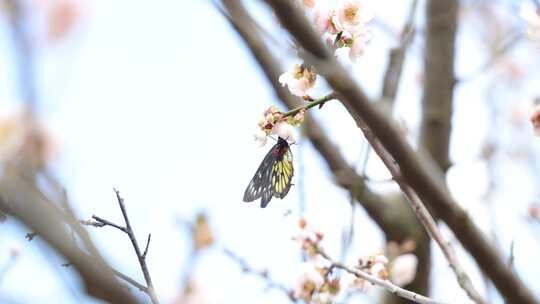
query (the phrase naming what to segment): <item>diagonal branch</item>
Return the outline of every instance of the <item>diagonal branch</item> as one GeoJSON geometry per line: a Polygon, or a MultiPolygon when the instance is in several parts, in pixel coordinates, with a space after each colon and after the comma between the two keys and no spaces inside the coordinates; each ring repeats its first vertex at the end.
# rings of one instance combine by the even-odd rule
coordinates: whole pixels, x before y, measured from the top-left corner
{"type": "Polygon", "coordinates": [[[355,275],[356,277],[360,278],[380,287],[384,288],[394,294],[400,297],[408,299],[417,303],[426,304],[441,304],[443,303],[402,288],[394,284],[387,280],[384,280],[370,274],[359,269],[349,267],[341,263],[334,260],[320,248],[317,248],[317,253],[327,260],[331,262],[331,268],[338,268],[346,271],[351,274],[355,275]]]}
{"type": "Polygon", "coordinates": [[[76,268],[84,282],[87,293],[95,297],[114,303],[138,303],[114,277],[112,272],[91,241],[85,231],[74,218],[62,211],[41,192],[37,187],[22,176],[13,168],[8,167],[0,182],[0,210],[12,215],[38,234],[52,247],[63,256],[76,268]],[[89,255],[72,242],[70,233],[65,227],[70,227],[82,239],[92,258],[88,259],[89,255]]]}
{"type": "Polygon", "coordinates": [[[390,172],[402,191],[405,195],[411,207],[426,230],[431,238],[438,244],[455,275],[460,286],[475,303],[482,304],[486,303],[472,284],[471,280],[457,259],[455,252],[450,243],[445,241],[437,226],[437,224],[414,190],[402,178],[399,167],[379,141],[373,135],[367,126],[362,122],[361,127],[368,140],[377,154],[381,159],[390,172]]]}

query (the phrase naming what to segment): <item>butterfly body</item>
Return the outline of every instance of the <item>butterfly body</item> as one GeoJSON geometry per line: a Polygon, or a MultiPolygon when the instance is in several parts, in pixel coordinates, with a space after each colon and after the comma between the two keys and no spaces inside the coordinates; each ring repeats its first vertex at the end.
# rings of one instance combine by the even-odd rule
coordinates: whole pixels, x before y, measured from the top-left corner
{"type": "Polygon", "coordinates": [[[285,139],[279,137],[277,142],[266,155],[246,189],[243,199],[246,203],[261,198],[261,207],[265,208],[274,196],[281,199],[285,197],[290,189],[292,177],[294,173],[292,152],[289,145],[285,139]]]}

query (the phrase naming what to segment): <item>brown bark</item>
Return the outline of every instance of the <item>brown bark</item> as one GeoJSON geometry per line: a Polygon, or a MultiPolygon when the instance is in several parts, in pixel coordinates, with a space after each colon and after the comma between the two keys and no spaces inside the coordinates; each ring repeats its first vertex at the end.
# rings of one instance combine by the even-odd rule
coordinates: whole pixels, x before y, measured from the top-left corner
{"type": "Polygon", "coordinates": [[[420,146],[428,152],[444,173],[450,165],[449,156],[449,149],[451,126],[453,92],[455,81],[454,70],[455,36],[457,24],[458,3],[454,0],[444,1],[432,0],[427,2],[426,17],[427,21],[426,28],[426,44],[424,70],[424,87],[422,101],[422,116],[420,132],[420,146]]]}

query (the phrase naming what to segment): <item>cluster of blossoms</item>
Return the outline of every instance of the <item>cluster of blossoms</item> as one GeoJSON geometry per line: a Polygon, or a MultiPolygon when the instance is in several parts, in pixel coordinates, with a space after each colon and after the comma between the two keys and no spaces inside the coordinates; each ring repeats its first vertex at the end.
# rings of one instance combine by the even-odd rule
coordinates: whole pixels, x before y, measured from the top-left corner
{"type": "Polygon", "coordinates": [[[283,86],[287,86],[289,90],[293,95],[297,96],[302,97],[307,100],[311,99],[308,94],[309,90],[315,87],[317,76],[315,69],[311,66],[296,64],[290,71],[286,72],[280,76],[278,80],[283,86]]]}
{"type": "MultiPolygon", "coordinates": [[[[335,51],[342,48],[347,48],[350,60],[354,62],[364,53],[366,44],[371,38],[371,32],[368,24],[374,17],[374,13],[366,4],[359,0],[352,0],[342,1],[335,7],[328,5],[328,1],[318,0],[303,0],[302,4],[312,16],[314,24],[330,48],[335,51]]],[[[308,91],[315,87],[316,77],[316,73],[314,69],[304,64],[300,65],[297,64],[289,71],[280,76],[279,81],[283,86],[287,86],[292,94],[303,98],[309,100],[308,91]]]]}
{"type": "MultiPolygon", "coordinates": [[[[363,279],[344,273],[336,277],[331,278],[332,270],[332,262],[321,256],[321,242],[324,236],[321,232],[309,225],[305,219],[299,219],[298,224],[298,231],[293,238],[294,241],[299,242],[303,251],[309,259],[303,264],[293,294],[296,299],[301,299],[308,303],[333,303],[336,298],[348,293],[352,293],[360,291],[367,292],[371,284],[363,279]]],[[[390,242],[387,249],[387,255],[376,253],[358,261],[354,268],[358,269],[378,278],[390,281],[399,286],[403,286],[412,282],[415,278],[418,259],[412,252],[417,245],[412,241],[405,241],[401,244],[390,242]]]]}
{"type": "MultiPolygon", "coordinates": [[[[331,6],[327,0],[299,0],[301,5],[307,9],[307,13],[311,16],[316,27],[330,48],[335,52],[339,49],[348,49],[349,59],[354,62],[364,53],[366,44],[371,38],[371,33],[368,24],[374,17],[373,11],[364,3],[360,0],[352,0],[340,1],[338,5],[331,6]]],[[[284,120],[283,114],[273,107],[265,111],[263,117],[259,122],[259,129],[255,135],[256,139],[264,145],[269,135],[274,134],[288,140],[293,140],[292,126],[299,125],[303,119],[304,112],[300,111],[294,117],[284,120]]],[[[279,77],[279,81],[282,86],[286,86],[293,95],[300,97],[307,101],[313,100],[308,93],[316,86],[317,75],[314,68],[306,64],[295,64],[292,69],[284,73],[279,77]]]]}
{"type": "Polygon", "coordinates": [[[339,48],[349,48],[349,58],[354,62],[364,53],[366,44],[371,38],[371,32],[367,24],[374,18],[374,11],[361,0],[351,0],[339,1],[337,6],[332,7],[328,5],[328,1],[304,1],[304,6],[312,12],[315,25],[330,46],[335,50],[339,48]]]}
{"type": "Polygon", "coordinates": [[[54,146],[51,138],[47,131],[28,113],[24,109],[0,115],[0,163],[5,163],[23,160],[30,168],[41,168],[51,159],[54,153],[54,146]]]}
{"type": "Polygon", "coordinates": [[[293,129],[294,126],[299,126],[303,122],[304,118],[305,110],[303,109],[299,111],[294,115],[286,116],[274,106],[270,106],[267,110],[265,110],[259,120],[258,125],[259,128],[255,134],[255,139],[263,145],[266,144],[268,136],[272,135],[276,135],[288,141],[295,141],[293,129]]]}

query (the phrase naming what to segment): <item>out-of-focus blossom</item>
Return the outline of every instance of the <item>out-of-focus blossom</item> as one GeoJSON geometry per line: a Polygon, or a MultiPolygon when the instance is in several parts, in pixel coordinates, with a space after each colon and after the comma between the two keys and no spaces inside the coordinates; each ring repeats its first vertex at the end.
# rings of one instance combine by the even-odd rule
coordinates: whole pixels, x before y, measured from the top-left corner
{"type": "Polygon", "coordinates": [[[297,232],[293,235],[293,239],[301,244],[303,250],[307,253],[309,257],[313,258],[318,257],[317,249],[324,236],[324,234],[308,224],[307,220],[303,218],[298,220],[298,228],[297,232]]]}
{"type": "Polygon", "coordinates": [[[38,22],[37,25],[41,34],[45,36],[47,42],[56,42],[64,38],[80,24],[86,12],[88,12],[87,1],[85,0],[30,0],[30,7],[32,18],[44,22],[38,22]]]}
{"type": "Polygon", "coordinates": [[[211,246],[214,242],[214,238],[213,233],[210,227],[207,216],[202,213],[197,215],[195,222],[191,228],[193,244],[194,251],[198,251],[207,247],[211,246]]]}
{"type": "Polygon", "coordinates": [[[308,91],[314,87],[316,82],[317,75],[314,69],[305,65],[296,64],[292,70],[284,73],[279,77],[279,81],[283,86],[287,86],[290,92],[294,95],[301,97],[308,95],[308,91]]]}
{"type": "Polygon", "coordinates": [[[353,36],[360,32],[365,30],[364,28],[367,23],[371,21],[374,17],[374,13],[363,1],[359,0],[348,0],[341,3],[336,12],[335,23],[338,29],[349,32],[353,36]]]}
{"type": "Polygon", "coordinates": [[[409,253],[415,250],[417,245],[415,241],[410,239],[406,239],[406,240],[402,242],[400,248],[402,253],[409,253]]]}
{"type": "Polygon", "coordinates": [[[82,0],[49,0],[50,4],[48,8],[48,12],[47,16],[48,22],[48,35],[49,41],[56,41],[62,38],[71,31],[81,18],[82,6],[82,0]]]}
{"type": "Polygon", "coordinates": [[[416,271],[418,263],[418,259],[415,254],[408,253],[399,256],[392,261],[389,272],[390,278],[393,283],[399,286],[404,286],[412,282],[416,275],[416,271]]]}
{"type": "Polygon", "coordinates": [[[300,0],[300,1],[303,6],[304,7],[308,9],[313,9],[317,5],[317,1],[315,0],[300,0]]]}
{"type": "Polygon", "coordinates": [[[301,266],[301,270],[293,294],[296,299],[302,299],[309,303],[311,299],[313,292],[319,289],[325,282],[324,278],[318,270],[310,263],[303,263],[301,266]]]}
{"type": "Polygon", "coordinates": [[[530,119],[531,123],[532,123],[535,134],[535,135],[540,136],[540,105],[536,105],[533,109],[530,119]]]}
{"type": "Polygon", "coordinates": [[[532,218],[540,221],[540,208],[537,204],[533,204],[528,207],[528,215],[532,218]]]}
{"type": "MultiPolygon", "coordinates": [[[[336,26],[335,21],[336,14],[335,10],[327,7],[317,6],[314,11],[314,21],[316,29],[322,34],[326,32],[332,35],[336,35],[339,31],[336,26]]],[[[330,39],[331,41],[334,39],[330,39]]]]}
{"type": "Polygon", "coordinates": [[[364,29],[353,36],[352,41],[349,52],[349,57],[352,62],[356,62],[356,60],[364,54],[366,48],[366,44],[371,38],[371,33],[367,30],[364,29]]]}
{"type": "Polygon", "coordinates": [[[381,254],[376,254],[369,256],[365,263],[360,259],[360,268],[366,271],[370,274],[378,277],[382,279],[388,279],[388,272],[387,267],[388,263],[388,259],[385,255],[381,254]]]}
{"type": "Polygon", "coordinates": [[[530,40],[535,42],[540,43],[540,11],[538,10],[536,11],[531,8],[524,6],[522,6],[520,13],[523,20],[527,23],[527,27],[526,34],[530,40]]]}
{"type": "Polygon", "coordinates": [[[54,146],[51,137],[45,129],[36,121],[34,117],[23,110],[11,113],[4,116],[0,116],[0,162],[7,162],[22,161],[29,168],[38,169],[44,166],[54,156],[54,146]]]}

